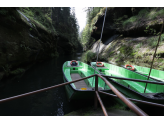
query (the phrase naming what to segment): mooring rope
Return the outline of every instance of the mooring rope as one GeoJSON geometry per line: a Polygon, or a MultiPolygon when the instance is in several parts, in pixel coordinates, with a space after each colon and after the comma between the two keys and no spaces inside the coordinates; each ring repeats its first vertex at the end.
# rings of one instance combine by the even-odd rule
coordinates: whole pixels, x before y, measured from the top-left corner
{"type": "MultiPolygon", "coordinates": [[[[159,44],[160,39],[161,41],[161,36],[163,29],[164,24],[164,20],[163,18],[163,22],[160,33],[157,44],[155,50],[152,61],[149,73],[147,80],[149,80],[149,79],[151,72],[154,60],[155,56],[156,56],[156,52],[159,44]]],[[[147,82],[144,90],[144,94],[146,92],[147,84],[147,82]]]]}
{"type": "MultiPolygon", "coordinates": [[[[96,50],[98,50],[97,53],[96,63],[97,65],[99,51],[101,41],[104,27],[106,15],[107,10],[107,6],[106,8],[104,18],[102,29],[100,39],[98,46],[96,50]]],[[[95,73],[96,65],[94,69],[94,75],[95,73]]],[[[93,85],[94,78],[93,76],[92,87],[93,85]]]]}

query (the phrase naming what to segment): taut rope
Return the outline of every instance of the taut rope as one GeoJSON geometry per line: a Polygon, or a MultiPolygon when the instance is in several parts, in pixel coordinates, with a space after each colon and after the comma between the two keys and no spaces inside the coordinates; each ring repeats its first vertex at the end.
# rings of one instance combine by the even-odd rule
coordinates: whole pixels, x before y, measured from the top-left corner
{"type": "MultiPolygon", "coordinates": [[[[105,23],[105,19],[107,10],[107,6],[106,8],[106,11],[105,12],[103,24],[101,34],[100,40],[97,48],[98,52],[97,50],[97,56],[96,63],[97,65],[99,51],[101,41],[103,32],[104,25],[105,23]]],[[[92,87],[93,85],[94,78],[93,76],[92,87]]],[[[95,68],[94,70],[94,75],[95,73],[95,68]]]]}

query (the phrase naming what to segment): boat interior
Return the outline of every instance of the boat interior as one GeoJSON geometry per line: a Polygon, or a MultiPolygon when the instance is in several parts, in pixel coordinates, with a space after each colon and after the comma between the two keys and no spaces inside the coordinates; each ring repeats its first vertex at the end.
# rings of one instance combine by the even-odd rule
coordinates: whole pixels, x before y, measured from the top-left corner
{"type": "MultiPolygon", "coordinates": [[[[104,67],[96,67],[96,63],[94,62],[93,62],[90,64],[103,74],[106,75],[118,77],[132,78],[135,79],[147,80],[147,77],[144,76],[134,72],[128,70],[121,67],[110,64],[104,63],[104,67]]],[[[112,79],[115,81],[131,89],[140,93],[144,93],[144,89],[145,89],[146,83],[141,82],[137,82],[126,80],[112,79]]],[[[149,94],[162,93],[164,92],[164,85],[150,84],[149,82],[147,85],[146,91],[145,93],[149,94]]],[[[150,81],[154,81],[153,79],[149,79],[150,81]]]]}
{"type": "MultiPolygon", "coordinates": [[[[94,69],[90,66],[86,64],[79,61],[78,60],[78,65],[76,66],[71,66],[70,63],[72,61],[69,61],[65,62],[63,70],[64,70],[65,75],[69,82],[70,81],[75,80],[89,76],[94,74],[94,69]]],[[[72,85],[75,89],[86,90],[94,90],[95,84],[95,77],[93,77],[83,80],[80,81],[75,83],[72,83],[72,85]]],[[[98,78],[98,89],[101,90],[106,90],[110,89],[101,78],[98,78]]],[[[96,72],[95,70],[95,74],[98,74],[97,70],[96,72]]]]}

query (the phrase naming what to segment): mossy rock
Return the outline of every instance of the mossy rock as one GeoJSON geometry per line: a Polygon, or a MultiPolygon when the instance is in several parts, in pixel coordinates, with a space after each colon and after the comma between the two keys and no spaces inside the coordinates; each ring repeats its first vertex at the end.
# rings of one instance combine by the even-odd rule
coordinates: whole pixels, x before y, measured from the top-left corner
{"type": "Polygon", "coordinates": [[[17,75],[25,72],[25,69],[21,68],[18,68],[10,72],[11,75],[17,75]]]}

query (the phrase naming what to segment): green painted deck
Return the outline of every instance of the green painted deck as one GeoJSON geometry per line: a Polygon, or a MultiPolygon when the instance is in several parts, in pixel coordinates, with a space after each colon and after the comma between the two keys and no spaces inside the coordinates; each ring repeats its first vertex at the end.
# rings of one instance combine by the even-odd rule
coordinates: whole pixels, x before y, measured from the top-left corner
{"type": "MultiPolygon", "coordinates": [[[[69,100],[90,99],[94,99],[95,91],[94,93],[95,85],[95,77],[91,77],[91,78],[86,79],[78,82],[72,83],[68,85],[65,85],[66,90],[67,94],[69,100]]],[[[94,74],[94,69],[90,66],[82,62],[78,61],[78,66],[71,66],[70,63],[72,61],[66,61],[63,65],[64,82],[68,82],[74,80],[80,79],[94,74]]],[[[111,93],[111,90],[105,83],[101,78],[98,78],[98,90],[104,91],[110,93],[111,93]]],[[[102,95],[103,99],[104,98],[108,95],[102,95]]],[[[99,72],[97,71],[95,71],[95,74],[99,74],[99,72]]]]}
{"type": "MultiPolygon", "coordinates": [[[[150,77],[157,79],[164,82],[164,71],[153,69],[151,71],[150,77]]],[[[136,73],[137,72],[143,74],[147,76],[149,75],[150,69],[150,68],[139,66],[134,65],[136,73]]]]}
{"type": "MultiPolygon", "coordinates": [[[[147,77],[144,76],[129,70],[123,68],[118,66],[106,63],[104,63],[105,68],[100,67],[96,67],[97,71],[98,70],[105,75],[120,77],[131,78],[136,79],[147,80],[147,77]]],[[[146,83],[140,82],[135,82],[126,80],[112,79],[119,83],[131,89],[140,93],[144,93],[144,91],[146,83]]],[[[151,93],[149,94],[155,93],[159,93],[164,92],[164,85],[150,84],[151,83],[147,84],[146,94],[147,93],[151,93]]],[[[95,67],[95,62],[91,62],[91,65],[95,67]]],[[[153,79],[149,79],[150,81],[154,81],[153,79]]]]}
{"type": "MultiPolygon", "coordinates": [[[[94,74],[94,69],[90,66],[82,62],[78,61],[78,66],[71,66],[70,63],[72,61],[69,61],[65,62],[63,66],[64,66],[63,69],[65,75],[69,82],[70,81],[77,79],[83,78],[94,74]]],[[[72,84],[75,89],[79,89],[84,87],[87,88],[89,89],[87,90],[89,90],[94,87],[95,87],[95,76],[94,78],[92,77],[90,78],[89,78],[85,80],[81,81],[78,85],[78,81],[77,83],[74,83],[72,84]]],[[[98,84],[99,89],[110,89],[101,78],[98,78],[99,83],[98,84]]],[[[99,74],[99,72],[95,71],[95,74],[99,74]]]]}

